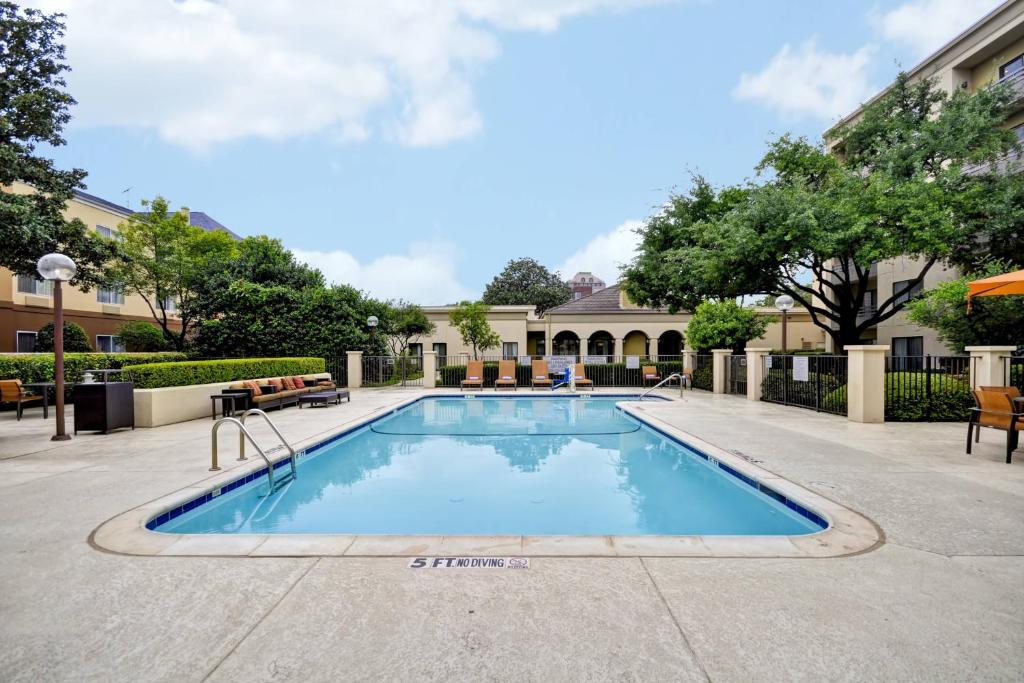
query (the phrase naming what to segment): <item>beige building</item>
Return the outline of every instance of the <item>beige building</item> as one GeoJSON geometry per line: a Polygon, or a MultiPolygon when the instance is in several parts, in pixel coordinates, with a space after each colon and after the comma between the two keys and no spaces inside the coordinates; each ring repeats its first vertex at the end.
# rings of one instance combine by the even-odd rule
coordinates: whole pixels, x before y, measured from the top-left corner
{"type": "MultiPolygon", "coordinates": [[[[997,82],[1010,84],[1019,94],[1015,108],[1006,121],[1005,126],[1015,131],[1019,139],[1024,143],[1024,0],[1011,0],[1003,3],[908,72],[911,80],[934,79],[938,86],[950,94],[959,89],[973,92],[997,82]]],[[[908,323],[904,311],[866,331],[862,338],[864,342],[890,346],[891,354],[897,356],[945,355],[950,350],[938,340],[935,331],[908,323]]],[[[866,315],[873,313],[875,306],[905,288],[906,282],[916,277],[923,263],[916,258],[902,257],[876,263],[871,268],[869,297],[862,311],[866,315]]],[[[915,288],[908,296],[933,288],[941,282],[957,276],[955,272],[937,265],[927,273],[920,288],[915,288]]],[[[863,107],[848,115],[825,134],[826,144],[835,151],[842,141],[837,134],[840,127],[855,123],[862,114],[863,107]]],[[[874,101],[883,95],[883,90],[870,101],[874,101]]]]}
{"type": "MultiPolygon", "coordinates": [[[[631,355],[653,357],[679,356],[683,350],[683,340],[691,315],[687,313],[670,314],[667,310],[643,308],[632,303],[617,284],[549,310],[540,317],[535,315],[533,306],[492,306],[488,318],[489,324],[501,338],[501,347],[485,350],[482,356],[516,358],[524,356],[579,355],[592,362],[607,362],[609,357],[631,355]]],[[[423,308],[437,329],[433,335],[419,339],[410,350],[416,356],[425,351],[435,351],[440,358],[471,354],[471,348],[464,344],[458,331],[449,324],[450,306],[423,308]]],[[[797,310],[789,314],[787,340],[790,350],[808,350],[825,348],[825,332],[813,324],[807,311],[797,310]]],[[[750,344],[781,349],[781,326],[776,309],[760,308],[759,313],[774,318],[764,337],[750,344]]]]}
{"type": "MultiPolygon", "coordinates": [[[[41,281],[37,273],[18,274],[0,267],[0,352],[33,352],[38,329],[53,321],[52,283],[41,281]]],[[[63,292],[64,319],[83,327],[94,350],[101,351],[123,350],[116,333],[127,320],[154,322],[149,308],[141,297],[114,289],[93,288],[86,292],[74,287],[65,286],[63,292]]],[[[65,217],[81,219],[90,230],[108,237],[116,236],[117,227],[133,214],[132,210],[87,193],[78,191],[66,207],[65,217]]],[[[236,235],[204,213],[190,211],[187,207],[180,210],[189,213],[190,223],[208,230],[223,230],[236,235]]],[[[19,183],[3,191],[23,194],[35,191],[30,186],[19,183]]]]}

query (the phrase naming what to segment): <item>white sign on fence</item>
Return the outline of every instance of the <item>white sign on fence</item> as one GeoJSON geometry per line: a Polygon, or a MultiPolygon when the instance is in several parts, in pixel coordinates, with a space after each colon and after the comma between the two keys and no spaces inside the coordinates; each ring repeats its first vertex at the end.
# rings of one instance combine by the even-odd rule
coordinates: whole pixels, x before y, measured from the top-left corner
{"type": "Polygon", "coordinates": [[[583,362],[588,365],[603,364],[607,363],[607,356],[601,355],[588,355],[583,357],[583,362]]]}
{"type": "Polygon", "coordinates": [[[555,374],[562,374],[566,368],[574,368],[576,357],[574,356],[554,355],[548,357],[549,372],[555,374]]]}
{"type": "Polygon", "coordinates": [[[796,381],[808,382],[809,378],[808,372],[809,368],[809,360],[807,356],[793,356],[793,379],[796,381]]]}
{"type": "Polygon", "coordinates": [[[626,357],[626,369],[639,369],[640,365],[640,356],[631,355],[626,357]]]}
{"type": "Polygon", "coordinates": [[[765,356],[765,367],[768,369],[772,368],[772,357],[770,356],[765,356]]]}
{"type": "Polygon", "coordinates": [[[519,364],[523,366],[527,366],[527,367],[531,366],[532,360],[532,356],[520,356],[519,360],[519,364]]]}

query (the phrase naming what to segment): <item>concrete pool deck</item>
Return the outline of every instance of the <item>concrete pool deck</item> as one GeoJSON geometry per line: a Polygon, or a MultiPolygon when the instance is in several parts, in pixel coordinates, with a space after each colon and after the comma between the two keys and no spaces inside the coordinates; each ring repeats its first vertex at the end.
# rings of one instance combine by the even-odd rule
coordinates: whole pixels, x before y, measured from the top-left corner
{"type": "MultiPolygon", "coordinates": [[[[1024,672],[1024,456],[1004,465],[1000,434],[986,430],[973,456],[963,454],[964,427],[952,424],[856,424],[833,416],[696,391],[677,402],[648,404],[652,415],[872,519],[885,532],[885,544],[863,555],[821,558],[532,557],[530,570],[415,570],[401,557],[131,557],[103,552],[88,544],[89,534],[108,518],[208,477],[210,420],[50,443],[53,421],[0,413],[0,680],[225,680],[454,679],[893,680],[1020,680],[1024,672]]],[[[271,414],[290,440],[308,439],[423,391],[414,389],[354,390],[351,404],[271,414]]],[[[226,439],[221,464],[236,466],[226,439]]]]}

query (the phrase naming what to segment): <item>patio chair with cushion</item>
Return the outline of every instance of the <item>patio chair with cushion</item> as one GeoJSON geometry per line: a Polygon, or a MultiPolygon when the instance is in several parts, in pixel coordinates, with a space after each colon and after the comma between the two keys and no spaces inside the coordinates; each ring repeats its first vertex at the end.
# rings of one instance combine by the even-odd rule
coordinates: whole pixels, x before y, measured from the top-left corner
{"type": "Polygon", "coordinates": [[[990,391],[1009,394],[1012,399],[1020,397],[1022,392],[1015,386],[980,386],[979,389],[986,391],[990,391]]]}
{"type": "Polygon", "coordinates": [[[549,376],[549,367],[547,361],[541,360],[533,360],[531,366],[531,388],[534,389],[538,388],[551,387],[553,383],[549,376]]]}
{"type": "Polygon", "coordinates": [[[31,393],[22,386],[20,378],[10,380],[0,380],[0,402],[5,403],[17,403],[17,409],[16,407],[17,421],[21,419],[24,406],[43,401],[43,396],[31,393]]]}
{"type": "Polygon", "coordinates": [[[681,371],[680,378],[680,382],[681,386],[688,387],[692,389],[693,373],[693,368],[686,367],[681,371]]]}
{"type": "Polygon", "coordinates": [[[463,391],[469,388],[476,388],[479,390],[483,390],[483,362],[479,360],[472,360],[467,362],[466,378],[461,381],[461,388],[463,391]]]}
{"type": "Polygon", "coordinates": [[[498,376],[495,382],[494,387],[496,391],[501,387],[510,387],[515,391],[517,388],[515,360],[500,360],[498,366],[498,376]]]}
{"type": "Polygon", "coordinates": [[[645,387],[648,383],[652,382],[656,384],[661,381],[661,377],[658,373],[656,366],[642,366],[642,375],[645,387]]]}
{"type": "Polygon", "coordinates": [[[1018,412],[1015,408],[1013,399],[1009,393],[997,391],[988,391],[980,389],[973,391],[977,406],[972,409],[968,425],[967,442],[967,454],[971,454],[972,432],[975,436],[975,441],[980,437],[980,427],[987,427],[1007,432],[1006,443],[1006,463],[1011,463],[1012,453],[1018,446],[1020,432],[1024,430],[1024,413],[1018,412]]]}
{"type": "Polygon", "coordinates": [[[585,368],[583,363],[576,363],[574,370],[574,381],[577,388],[583,388],[585,387],[593,390],[594,386],[594,382],[586,377],[585,368]]]}

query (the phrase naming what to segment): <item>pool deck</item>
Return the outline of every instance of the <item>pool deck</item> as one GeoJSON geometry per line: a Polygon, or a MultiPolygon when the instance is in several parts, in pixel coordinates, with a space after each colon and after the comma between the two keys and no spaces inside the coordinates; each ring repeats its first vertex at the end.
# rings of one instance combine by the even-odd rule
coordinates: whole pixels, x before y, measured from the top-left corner
{"type": "MultiPolygon", "coordinates": [[[[0,680],[417,680],[427,679],[560,680],[1019,680],[1024,677],[1024,449],[1011,465],[1003,464],[1002,434],[986,430],[973,456],[963,454],[965,430],[961,424],[856,424],[834,416],[694,391],[680,401],[647,404],[645,412],[869,518],[884,532],[884,543],[857,555],[823,558],[534,557],[528,570],[410,569],[403,557],[133,557],[101,551],[89,543],[90,534],[107,519],[208,478],[210,420],[50,442],[53,420],[0,414],[0,680]]],[[[290,440],[310,439],[424,392],[415,389],[353,390],[351,404],[271,414],[290,440]]],[[[227,438],[221,461],[225,467],[247,466],[230,458],[227,438]]]]}

